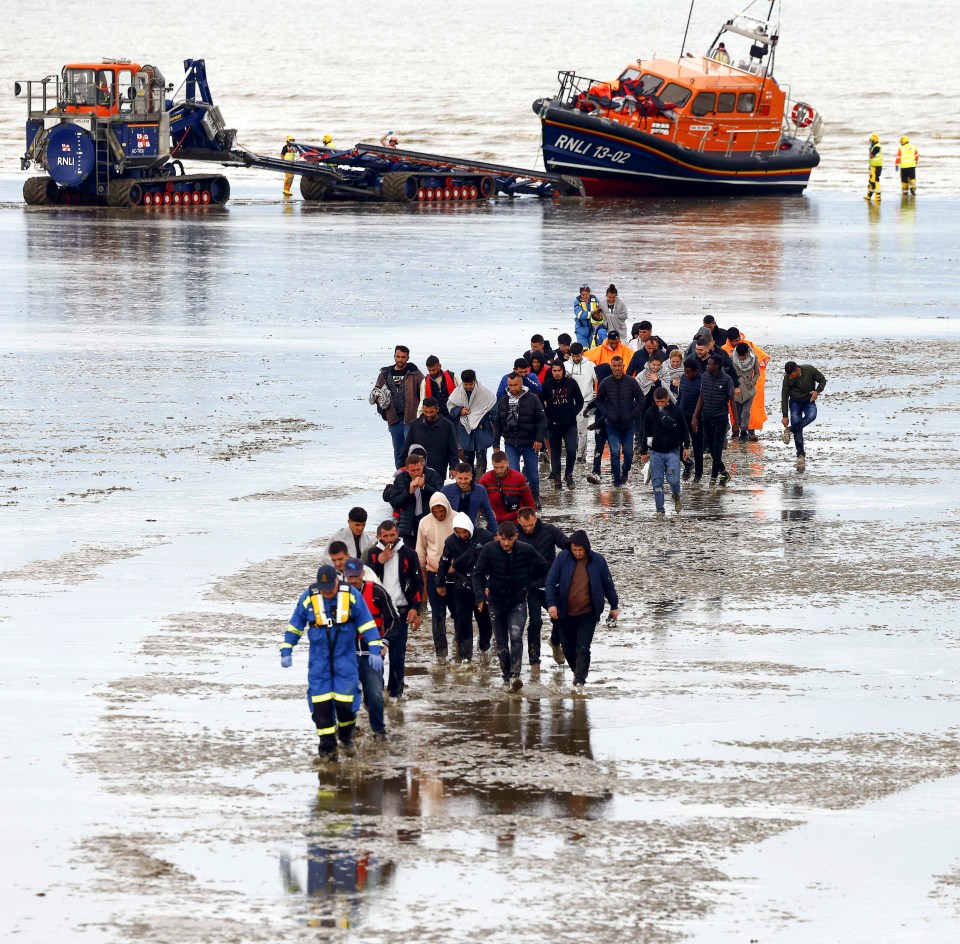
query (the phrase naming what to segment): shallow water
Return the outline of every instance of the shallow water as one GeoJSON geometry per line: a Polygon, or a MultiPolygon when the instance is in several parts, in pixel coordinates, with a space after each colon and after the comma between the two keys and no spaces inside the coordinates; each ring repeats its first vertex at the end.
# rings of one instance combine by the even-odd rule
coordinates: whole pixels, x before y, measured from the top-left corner
{"type": "Polygon", "coordinates": [[[21,209],[16,181],[0,181],[0,406],[4,420],[0,451],[0,627],[8,644],[0,670],[3,842],[0,864],[11,930],[32,941],[66,933],[94,941],[146,941],[383,939],[400,931],[419,941],[526,938],[673,941],[683,936],[877,940],[898,908],[911,920],[898,940],[952,941],[959,906],[956,850],[901,840],[899,823],[948,836],[949,795],[960,761],[955,722],[958,423],[947,365],[959,355],[957,199],[865,206],[857,195],[822,194],[786,201],[622,204],[509,202],[474,207],[326,208],[276,204],[276,182],[241,184],[228,209],[188,215],[21,209]],[[634,320],[647,315],[667,339],[688,339],[706,311],[746,332],[773,356],[772,373],[789,355],[818,364],[829,378],[805,474],[797,475],[771,421],[761,443],[730,449],[735,479],[720,493],[687,488],[682,519],[653,523],[651,496],[638,487],[545,494],[545,513],[564,527],[587,526],[624,592],[624,613],[616,629],[599,631],[587,700],[569,698],[569,675],[546,665],[518,699],[502,696],[491,673],[433,669],[425,632],[412,641],[410,699],[387,715],[393,740],[335,771],[317,769],[302,696],[303,653],[285,674],[276,665],[277,638],[297,594],[316,568],[317,546],[358,502],[378,515],[390,444],[365,395],[397,341],[493,382],[536,332],[570,330],[569,303],[583,278],[601,288],[614,278],[634,320]],[[897,889],[896,907],[876,908],[879,892],[854,872],[877,851],[904,864],[883,874],[897,889]],[[569,880],[600,886],[613,873],[618,879],[571,915],[569,880]],[[837,898],[857,907],[837,915],[837,898]]]}

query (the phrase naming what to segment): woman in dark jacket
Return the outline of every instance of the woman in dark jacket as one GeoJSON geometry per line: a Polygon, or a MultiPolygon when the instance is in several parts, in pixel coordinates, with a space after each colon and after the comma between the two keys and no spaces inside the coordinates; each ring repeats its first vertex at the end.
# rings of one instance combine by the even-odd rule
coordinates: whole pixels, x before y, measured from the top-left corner
{"type": "Polygon", "coordinates": [[[560,471],[561,445],[566,445],[565,480],[568,488],[574,488],[575,484],[572,475],[577,454],[577,417],[584,405],[583,395],[578,384],[571,378],[567,376],[564,364],[558,361],[553,363],[546,378],[540,395],[547,421],[547,434],[550,447],[551,469],[550,478],[556,488],[561,488],[560,471]]]}
{"type": "Polygon", "coordinates": [[[558,555],[548,574],[545,586],[546,601],[550,618],[558,620],[563,653],[574,674],[574,692],[582,695],[590,664],[592,639],[604,607],[605,599],[610,605],[610,618],[616,620],[619,613],[619,601],[609,568],[603,556],[591,550],[589,538],[584,531],[578,530],[571,535],[569,548],[558,555]]]}

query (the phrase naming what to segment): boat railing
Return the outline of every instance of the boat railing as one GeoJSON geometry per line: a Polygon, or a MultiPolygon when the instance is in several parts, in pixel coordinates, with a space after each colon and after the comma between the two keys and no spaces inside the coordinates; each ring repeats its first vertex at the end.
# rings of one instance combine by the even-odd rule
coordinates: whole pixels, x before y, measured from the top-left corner
{"type": "Polygon", "coordinates": [[[824,130],[822,116],[808,104],[793,99],[787,86],[779,143],[783,143],[788,140],[792,144],[799,143],[801,152],[814,150],[822,139],[824,130]]]}
{"type": "Polygon", "coordinates": [[[599,84],[599,80],[577,75],[574,71],[562,71],[558,71],[558,80],[560,84],[560,89],[557,95],[557,99],[562,105],[572,106],[578,97],[587,93],[592,86],[599,84]]]}

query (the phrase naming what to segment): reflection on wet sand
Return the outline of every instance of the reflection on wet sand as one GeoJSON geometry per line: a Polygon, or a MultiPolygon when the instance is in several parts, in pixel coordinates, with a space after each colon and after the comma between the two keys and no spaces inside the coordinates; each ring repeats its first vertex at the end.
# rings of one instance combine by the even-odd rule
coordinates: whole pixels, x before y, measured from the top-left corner
{"type": "Polygon", "coordinates": [[[361,819],[343,819],[355,811],[357,790],[363,791],[368,786],[377,791],[377,785],[362,778],[353,778],[345,782],[321,784],[317,792],[315,816],[308,835],[305,880],[287,853],[280,856],[280,874],[285,892],[295,895],[306,895],[309,903],[309,913],[305,919],[306,926],[343,929],[357,926],[361,921],[365,893],[386,888],[392,883],[396,870],[394,863],[382,860],[363,848],[363,840],[371,835],[361,819]]]}
{"type": "Polygon", "coordinates": [[[785,482],[782,486],[783,506],[781,510],[781,521],[783,553],[784,558],[809,559],[812,548],[816,546],[817,537],[815,493],[805,488],[803,484],[785,482]]]}
{"type": "MultiPolygon", "coordinates": [[[[512,852],[516,827],[512,817],[601,818],[613,795],[589,796],[550,787],[530,788],[490,780],[490,770],[454,773],[420,763],[389,775],[346,765],[323,765],[318,773],[318,786],[306,835],[306,863],[295,861],[288,853],[280,856],[280,876],[287,894],[306,897],[310,906],[304,921],[308,927],[345,929],[360,926],[369,893],[390,887],[403,867],[371,851],[378,838],[418,844],[423,832],[410,821],[430,819],[433,831],[449,826],[453,837],[467,817],[501,851],[512,852]]],[[[470,742],[485,741],[501,750],[528,754],[549,751],[591,759],[589,706],[585,700],[532,699],[494,700],[441,719],[426,716],[426,722],[444,721],[463,749],[470,751],[470,742]]]]}
{"type": "Polygon", "coordinates": [[[27,265],[24,278],[28,303],[39,312],[62,311],[66,321],[95,319],[98,324],[181,321],[187,324],[204,324],[211,316],[210,301],[218,295],[218,260],[226,250],[231,229],[220,225],[226,217],[223,209],[192,211],[189,219],[183,217],[138,215],[93,209],[78,212],[58,211],[24,216],[27,265]],[[75,294],[76,285],[95,283],[95,301],[75,294]],[[71,301],[77,299],[77,307],[71,310],[71,301]]]}

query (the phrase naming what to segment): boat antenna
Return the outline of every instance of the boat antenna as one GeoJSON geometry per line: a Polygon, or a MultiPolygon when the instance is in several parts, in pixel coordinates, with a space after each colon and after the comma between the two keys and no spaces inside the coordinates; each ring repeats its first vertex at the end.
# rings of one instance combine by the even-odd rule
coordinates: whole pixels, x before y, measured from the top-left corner
{"type": "Polygon", "coordinates": [[[684,34],[679,58],[682,59],[685,51],[688,33],[693,11],[695,0],[691,0],[684,34]]]}

